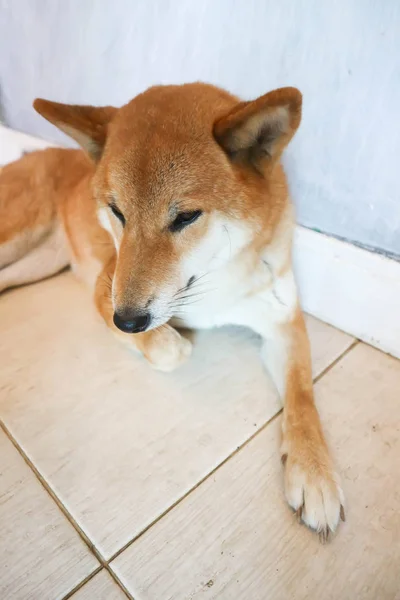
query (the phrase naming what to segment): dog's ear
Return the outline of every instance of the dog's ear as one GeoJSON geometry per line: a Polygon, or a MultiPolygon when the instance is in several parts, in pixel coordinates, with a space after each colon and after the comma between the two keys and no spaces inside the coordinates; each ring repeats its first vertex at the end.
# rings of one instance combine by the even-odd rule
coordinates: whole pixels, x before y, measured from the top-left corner
{"type": "Polygon", "coordinates": [[[253,165],[258,171],[263,172],[266,167],[274,163],[279,157],[299,126],[301,119],[302,95],[298,89],[291,87],[285,87],[268,93],[253,101],[240,103],[227,114],[217,119],[213,129],[214,137],[232,160],[239,162],[253,165]]]}
{"type": "Polygon", "coordinates": [[[80,145],[91,157],[95,162],[100,159],[104,146],[107,134],[107,127],[118,109],[111,107],[98,107],[78,105],[71,105],[63,104],[42,99],[36,99],[33,104],[34,109],[41,115],[80,144],[80,145]]]}

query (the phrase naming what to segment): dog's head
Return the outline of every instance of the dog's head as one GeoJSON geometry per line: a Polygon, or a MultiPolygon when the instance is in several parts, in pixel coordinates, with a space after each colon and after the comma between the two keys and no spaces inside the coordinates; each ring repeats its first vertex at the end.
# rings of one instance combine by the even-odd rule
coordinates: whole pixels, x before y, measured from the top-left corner
{"type": "Polygon", "coordinates": [[[250,102],[239,102],[235,97],[213,86],[198,83],[179,86],[160,86],[151,88],[121,108],[65,105],[38,99],[33,105],[39,113],[77,141],[89,154],[97,165],[93,183],[93,192],[97,201],[100,223],[110,232],[116,248],[117,260],[112,289],[116,325],[124,331],[136,332],[161,325],[183,309],[188,290],[198,278],[222,266],[253,241],[258,232],[276,220],[283,177],[276,177],[280,155],[299,125],[301,116],[301,93],[295,88],[278,89],[250,102]]]}

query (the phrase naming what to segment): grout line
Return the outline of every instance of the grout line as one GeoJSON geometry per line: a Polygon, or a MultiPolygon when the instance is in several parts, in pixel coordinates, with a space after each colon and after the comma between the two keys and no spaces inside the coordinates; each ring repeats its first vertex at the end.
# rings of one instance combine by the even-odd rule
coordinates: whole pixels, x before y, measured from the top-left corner
{"type": "Polygon", "coordinates": [[[129,600],[135,600],[133,597],[125,587],[120,581],[108,565],[100,566],[93,572],[84,579],[62,598],[62,600],[68,600],[74,596],[81,588],[98,574],[103,571],[108,572],[113,580],[121,589],[125,594],[129,600]]]}
{"type": "Polygon", "coordinates": [[[356,346],[360,343],[360,340],[354,339],[352,343],[338,356],[334,360],[313,379],[313,386],[319,381],[331,370],[356,346]]]}
{"type": "Polygon", "coordinates": [[[109,564],[106,564],[105,567],[108,572],[115,582],[121,589],[125,594],[129,600],[135,600],[134,598],[129,591],[121,581],[115,572],[114,572],[109,564]]]}
{"type": "Polygon", "coordinates": [[[107,562],[101,554],[58,497],[48,483],[6,426],[4,422],[0,418],[0,427],[19,453],[25,462],[32,471],[43,487],[61,511],[65,517],[70,523],[94,556],[101,564],[62,598],[68,600],[80,589],[104,568],[110,575],[115,582],[122,590],[129,600],[135,600],[129,592],[109,566],[107,562]]]}
{"type": "Polygon", "coordinates": [[[281,408],[261,426],[248,438],[217,465],[202,478],[197,482],[179,498],[142,530],[109,558],[107,562],[110,563],[135,542],[168,513],[184,500],[195,490],[200,486],[219,469],[226,464],[229,460],[246,446],[260,433],[280,415],[283,409],[281,408]]]}
{"type": "MultiPolygon", "coordinates": [[[[169,512],[184,500],[218,470],[222,467],[234,456],[246,446],[260,433],[280,416],[283,411],[283,406],[270,418],[262,425],[248,438],[192,487],[183,495],[171,505],[161,514],[157,517],[140,532],[110,557],[106,563],[110,563],[123,553],[129,547],[134,543],[169,512]]],[[[335,366],[360,342],[357,338],[352,343],[324,369],[313,379],[313,386],[335,366]]]]}
{"type": "Polygon", "coordinates": [[[107,570],[113,579],[125,594],[129,600],[134,600],[124,585],[120,582],[118,578],[111,569],[103,557],[58,497],[23,449],[8,429],[0,418],[0,427],[30,468],[45,490],[56,504],[66,518],[70,523],[94,556],[101,564],[62,598],[67,600],[84,585],[103,569],[107,570]]]}
{"type": "Polygon", "coordinates": [[[64,505],[50,486],[47,481],[42,475],[38,469],[20,445],[6,426],[4,422],[0,419],[0,427],[12,443],[16,449],[33,472],[43,487],[56,504],[66,518],[74,528],[86,545],[103,567],[106,565],[106,561],[77,522],[64,505]]]}
{"type": "MultiPolygon", "coordinates": [[[[135,600],[128,590],[111,567],[110,563],[123,553],[124,551],[134,543],[167,514],[183,501],[194,491],[212,476],[234,456],[247,446],[253,439],[263,431],[279,417],[284,410],[281,408],[240,445],[201,479],[157,517],[138,534],[135,536],[108,559],[104,559],[101,554],[61,501],[29,457],[14,437],[4,423],[0,418],[0,427],[12,443],[16,449],[33,472],[43,487],[53,500],[66,518],[74,528],[83,541],[95,557],[101,563],[98,567],[62,598],[68,600],[80,589],[104,568],[112,578],[129,600],[135,600]]],[[[313,379],[314,385],[341,361],[361,340],[355,339],[335,360],[313,379]]]]}
{"type": "Polygon", "coordinates": [[[67,600],[70,598],[78,591],[96,575],[102,571],[104,567],[100,566],[99,566],[89,575],[85,578],[64,596],[63,596],[62,600],[67,600]]]}

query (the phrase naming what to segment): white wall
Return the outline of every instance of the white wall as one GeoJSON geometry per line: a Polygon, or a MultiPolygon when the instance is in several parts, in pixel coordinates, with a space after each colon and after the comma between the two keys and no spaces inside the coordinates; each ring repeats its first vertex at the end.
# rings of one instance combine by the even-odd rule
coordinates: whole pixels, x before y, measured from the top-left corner
{"type": "Polygon", "coordinates": [[[151,84],[204,80],[223,86],[245,98],[252,98],[278,86],[295,84],[304,92],[304,121],[286,160],[299,220],[304,225],[400,255],[400,200],[399,196],[400,144],[400,2],[396,0],[17,0],[0,0],[0,88],[6,122],[12,127],[53,140],[66,139],[31,110],[32,99],[38,95],[64,102],[120,105],[151,84]]]}

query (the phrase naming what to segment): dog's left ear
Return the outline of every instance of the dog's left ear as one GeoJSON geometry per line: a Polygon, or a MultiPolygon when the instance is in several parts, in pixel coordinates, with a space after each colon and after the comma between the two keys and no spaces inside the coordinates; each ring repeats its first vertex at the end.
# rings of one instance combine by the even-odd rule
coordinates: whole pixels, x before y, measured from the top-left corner
{"type": "Polygon", "coordinates": [[[42,99],[36,99],[33,104],[36,111],[53,124],[80,144],[83,149],[86,150],[93,160],[97,162],[100,158],[103,150],[106,139],[108,126],[118,109],[109,106],[105,107],[98,107],[79,105],[71,105],[63,104],[42,99]]]}
{"type": "Polygon", "coordinates": [[[253,101],[240,103],[227,114],[219,118],[214,124],[213,132],[216,140],[234,162],[246,163],[251,165],[261,172],[279,158],[283,150],[295,133],[301,120],[302,95],[298,89],[291,87],[276,89],[253,101]]]}

